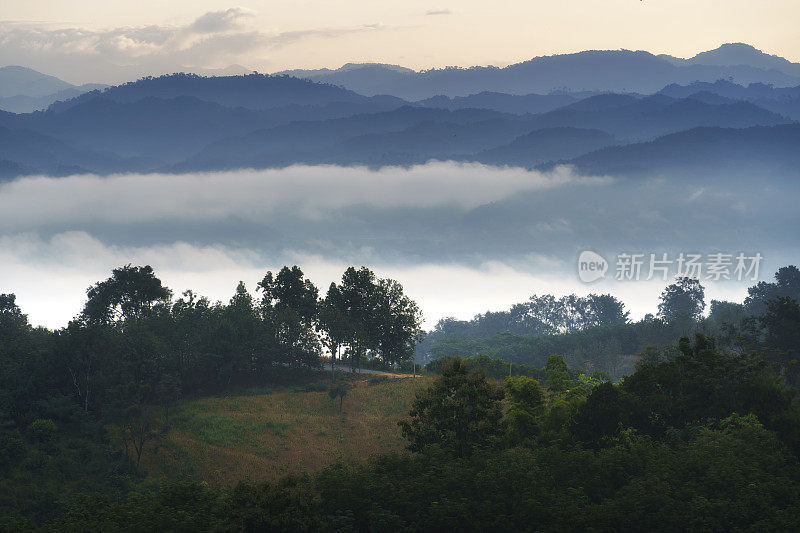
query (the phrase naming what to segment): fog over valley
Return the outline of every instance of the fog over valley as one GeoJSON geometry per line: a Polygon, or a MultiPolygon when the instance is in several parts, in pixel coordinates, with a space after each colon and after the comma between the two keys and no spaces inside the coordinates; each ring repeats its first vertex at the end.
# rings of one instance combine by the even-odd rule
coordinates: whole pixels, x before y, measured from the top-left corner
{"type": "MultiPolygon", "coordinates": [[[[58,328],[76,315],[88,286],[118,264],[150,264],[176,293],[189,289],[226,302],[240,278],[252,291],[265,271],[299,263],[318,286],[325,287],[349,264],[368,265],[384,276],[402,280],[425,314],[427,328],[446,315],[466,319],[487,310],[505,309],[535,293],[567,294],[611,291],[623,300],[636,318],[653,312],[666,280],[614,281],[614,257],[623,252],[677,256],[679,252],[763,254],[762,277],[789,261],[800,249],[800,239],[794,229],[800,221],[794,202],[799,184],[788,180],[751,180],[719,175],[699,186],[669,175],[638,179],[605,175],[583,175],[568,166],[542,171],[459,162],[435,162],[407,167],[388,167],[292,166],[288,168],[183,174],[78,175],[56,178],[29,176],[0,184],[0,276],[15,292],[34,323],[58,328]],[[607,279],[584,285],[577,276],[577,257],[584,249],[599,252],[611,263],[607,279]],[[37,282],[46,272],[49,281],[46,287],[37,282]]],[[[709,298],[740,300],[749,282],[725,280],[707,283],[709,298]]]]}

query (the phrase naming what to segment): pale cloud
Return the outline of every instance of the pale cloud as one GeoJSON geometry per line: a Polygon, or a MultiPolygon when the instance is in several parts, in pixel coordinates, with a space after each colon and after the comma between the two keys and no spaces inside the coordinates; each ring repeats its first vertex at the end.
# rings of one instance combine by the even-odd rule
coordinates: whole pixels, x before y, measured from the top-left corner
{"type": "Polygon", "coordinates": [[[242,26],[245,19],[253,17],[253,13],[241,8],[236,7],[220,11],[209,12],[196,19],[187,29],[199,33],[213,33],[237,29],[242,26]]]}
{"type": "Polygon", "coordinates": [[[434,16],[451,15],[454,13],[449,9],[430,9],[432,10],[427,10],[425,13],[426,16],[434,16]]]}
{"type": "Polygon", "coordinates": [[[377,24],[364,24],[341,27],[324,27],[279,31],[264,31],[255,23],[253,12],[239,7],[205,13],[190,23],[182,25],[168,25],[122,26],[109,29],[91,29],[41,23],[6,21],[0,21],[0,64],[20,64],[52,74],[74,83],[88,81],[114,83],[128,80],[143,75],[154,75],[179,71],[190,71],[203,74],[238,63],[249,63],[253,57],[266,54],[298,41],[317,38],[332,39],[349,34],[382,30],[384,26],[377,24]]]}
{"type": "Polygon", "coordinates": [[[259,221],[280,208],[291,208],[295,214],[312,220],[327,216],[329,211],[350,206],[368,205],[375,208],[432,208],[444,205],[466,210],[525,191],[548,190],[569,185],[584,186],[600,186],[610,183],[610,178],[578,176],[568,167],[559,167],[548,173],[508,167],[491,167],[474,163],[434,162],[409,168],[391,167],[374,170],[361,167],[317,166],[293,166],[288,168],[174,175],[152,174],[103,177],[84,175],[63,178],[37,177],[20,179],[0,185],[0,227],[7,231],[24,231],[48,225],[56,227],[79,223],[101,223],[131,224],[152,222],[224,220],[233,216],[246,220],[259,221]]]}

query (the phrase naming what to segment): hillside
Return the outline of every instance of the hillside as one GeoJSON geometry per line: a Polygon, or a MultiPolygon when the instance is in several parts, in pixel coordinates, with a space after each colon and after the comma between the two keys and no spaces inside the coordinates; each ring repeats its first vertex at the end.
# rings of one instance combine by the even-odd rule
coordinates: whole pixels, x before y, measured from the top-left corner
{"type": "Polygon", "coordinates": [[[451,97],[440,95],[415,102],[418,106],[453,110],[471,108],[489,109],[500,112],[520,115],[541,113],[553,110],[577,101],[584,96],[591,96],[578,93],[563,93],[542,95],[538,94],[516,95],[487,91],[467,96],[459,96],[451,97]]]}
{"type": "Polygon", "coordinates": [[[768,127],[754,127],[741,129],[725,128],[698,128],[661,137],[650,142],[610,147],[575,158],[568,162],[583,172],[636,176],[670,173],[677,175],[696,175],[708,178],[718,177],[725,178],[734,175],[752,176],[766,173],[785,176],[795,176],[800,165],[800,124],[795,123],[768,127]]]}
{"type": "Polygon", "coordinates": [[[29,174],[38,173],[57,176],[87,172],[91,169],[98,171],[111,171],[116,168],[124,167],[128,164],[121,158],[112,154],[79,149],[53,137],[29,130],[0,128],[0,160],[14,160],[16,167],[6,168],[0,167],[0,178],[13,177],[21,173],[29,174]]]}
{"type": "Polygon", "coordinates": [[[603,130],[627,141],[648,140],[658,136],[702,126],[711,126],[739,128],[757,125],[774,125],[788,122],[787,118],[747,102],[738,102],[715,104],[692,98],[675,99],[662,95],[655,95],[642,98],[617,94],[605,94],[591,97],[547,113],[533,117],[529,122],[537,128],[570,127],[603,130]]]}
{"type": "MultiPolygon", "coordinates": [[[[418,159],[438,154],[446,143],[452,139],[452,134],[430,135],[435,137],[433,146],[421,138],[423,131],[440,128],[446,124],[453,128],[469,128],[473,124],[496,120],[505,125],[501,130],[507,142],[523,132],[509,129],[511,123],[520,122],[520,118],[488,110],[469,109],[454,111],[404,106],[388,112],[361,114],[339,119],[319,121],[298,121],[290,124],[252,132],[244,136],[224,139],[206,147],[200,152],[174,168],[181,171],[209,168],[274,167],[284,166],[299,162],[305,163],[370,162],[381,161],[385,164],[405,163],[409,156],[418,159]],[[386,158],[387,153],[403,152],[407,154],[386,158]],[[399,162],[395,157],[403,157],[399,162]]],[[[478,134],[484,139],[491,136],[489,132],[481,128],[478,134]]]]}
{"type": "Polygon", "coordinates": [[[600,130],[585,129],[566,127],[559,127],[536,130],[516,138],[508,144],[485,150],[474,155],[471,159],[487,164],[496,165],[517,165],[529,167],[551,160],[568,159],[612,145],[616,143],[614,136],[600,130]]]}
{"type": "Polygon", "coordinates": [[[290,473],[314,472],[338,460],[358,462],[372,455],[400,451],[405,445],[396,422],[406,415],[415,391],[429,383],[427,378],[411,379],[361,375],[357,377],[343,376],[354,385],[344,399],[340,415],[337,400],[332,400],[325,390],[330,382],[328,378],[302,386],[237,396],[213,397],[186,402],[179,407],[172,420],[172,429],[146,452],[142,460],[143,467],[154,477],[173,477],[180,474],[190,474],[215,486],[222,486],[241,480],[270,481],[290,473]]]}

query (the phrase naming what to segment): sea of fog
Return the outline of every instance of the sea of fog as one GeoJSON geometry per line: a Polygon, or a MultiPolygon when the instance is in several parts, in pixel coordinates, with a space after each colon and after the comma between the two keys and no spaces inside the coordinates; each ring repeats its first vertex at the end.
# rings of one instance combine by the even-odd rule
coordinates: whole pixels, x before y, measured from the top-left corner
{"type": "MultiPolygon", "coordinates": [[[[214,300],[228,300],[241,279],[252,292],[266,271],[297,263],[323,291],[348,265],[367,265],[382,277],[396,278],[422,307],[428,328],[445,315],[467,319],[482,311],[503,309],[534,294],[612,292],[626,303],[634,318],[656,311],[659,294],[668,283],[660,270],[648,280],[650,255],[673,262],[682,253],[700,255],[705,264],[713,254],[731,255],[730,280],[703,280],[707,299],[742,300],[752,279],[735,279],[735,255],[762,256],[757,278],[768,280],[779,266],[798,263],[800,215],[792,199],[800,197],[797,183],[730,182],[719,177],[702,182],[661,177],[634,180],[609,176],[582,176],[563,166],[551,172],[440,162],[406,168],[369,169],[360,167],[298,166],[277,170],[246,170],[219,173],[49,177],[31,176],[0,184],[0,292],[13,292],[33,323],[55,328],[66,324],[81,308],[87,287],[123,264],[150,264],[176,295],[189,288],[214,300]],[[605,277],[588,284],[579,279],[578,256],[589,249],[608,261],[605,277]],[[615,280],[626,255],[642,255],[639,279],[615,280]]],[[[677,263],[673,263],[667,277],[673,277],[677,263]]]]}

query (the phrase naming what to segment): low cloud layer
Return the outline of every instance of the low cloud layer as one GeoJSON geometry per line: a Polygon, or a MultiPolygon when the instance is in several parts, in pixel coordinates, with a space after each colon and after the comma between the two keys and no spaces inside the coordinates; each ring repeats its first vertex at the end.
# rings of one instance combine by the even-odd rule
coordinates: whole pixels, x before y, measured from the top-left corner
{"type": "Polygon", "coordinates": [[[0,185],[0,227],[7,231],[24,231],[48,225],[59,226],[82,223],[136,224],[157,221],[218,221],[235,217],[251,221],[264,220],[278,210],[291,209],[295,216],[315,220],[329,216],[330,211],[350,206],[369,206],[373,208],[430,208],[451,206],[460,209],[470,209],[524,192],[550,189],[572,185],[594,187],[610,183],[610,178],[577,176],[566,166],[544,173],[515,168],[500,168],[481,165],[444,162],[406,168],[394,167],[372,170],[360,167],[314,166],[295,166],[284,169],[174,175],[151,174],[102,177],[87,175],[64,178],[36,177],[23,179],[0,185]]]}
{"type": "MultiPolygon", "coordinates": [[[[800,195],[800,184],[790,181],[769,184],[719,177],[705,179],[701,188],[688,180],[661,178],[634,181],[609,177],[578,176],[565,167],[550,173],[450,163],[432,163],[415,167],[377,170],[329,166],[182,175],[75,176],[64,178],[28,177],[0,185],[0,292],[14,292],[35,323],[59,327],[79,311],[87,286],[108,276],[111,269],[124,264],[151,264],[176,293],[190,288],[213,299],[228,300],[238,280],[244,280],[252,290],[267,270],[298,263],[321,288],[338,278],[347,265],[368,265],[383,276],[398,279],[421,305],[429,328],[442,316],[467,318],[490,309],[502,309],[535,293],[612,292],[626,302],[636,318],[656,310],[658,296],[668,281],[615,282],[613,259],[618,253],[744,253],[764,255],[758,279],[769,279],[778,267],[796,263],[800,250],[800,217],[793,200],[800,195]],[[595,250],[611,262],[609,278],[587,285],[578,280],[576,259],[583,250],[595,250]]],[[[707,298],[741,299],[752,281],[707,283],[707,298]]]]}

